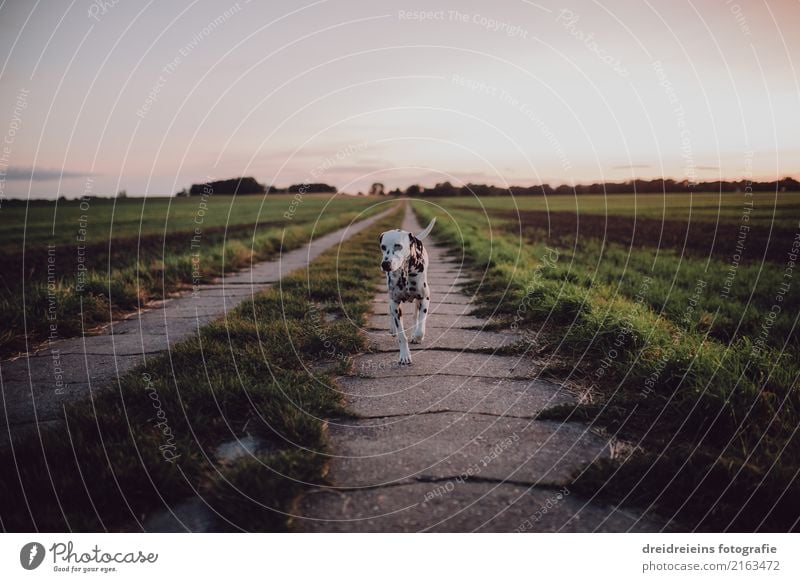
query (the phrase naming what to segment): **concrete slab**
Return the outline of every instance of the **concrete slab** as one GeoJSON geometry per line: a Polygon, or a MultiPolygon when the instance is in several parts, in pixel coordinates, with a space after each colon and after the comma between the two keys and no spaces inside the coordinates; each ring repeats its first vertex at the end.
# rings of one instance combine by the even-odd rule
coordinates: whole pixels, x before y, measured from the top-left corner
{"type": "MultiPolygon", "coordinates": [[[[425,340],[418,344],[409,344],[413,352],[431,349],[442,349],[462,351],[489,350],[494,350],[513,344],[519,340],[521,336],[517,334],[455,328],[443,328],[434,327],[427,329],[425,340]]],[[[388,331],[368,330],[365,333],[372,352],[379,351],[396,352],[398,348],[397,338],[390,335],[388,331]]]]}
{"type": "Polygon", "coordinates": [[[354,358],[354,369],[358,375],[394,379],[409,376],[425,377],[443,374],[467,377],[516,378],[535,378],[542,366],[527,357],[505,356],[428,349],[414,352],[412,364],[401,366],[397,364],[398,355],[394,352],[363,354],[354,358]]]}
{"type": "Polygon", "coordinates": [[[330,444],[335,456],[330,460],[328,477],[335,486],[342,488],[384,486],[416,479],[445,479],[462,475],[484,479],[508,480],[540,485],[567,484],[574,473],[595,460],[610,455],[608,443],[580,424],[551,422],[488,415],[446,412],[439,413],[349,421],[347,425],[340,421],[329,425],[330,444]]]}
{"type": "MultiPolygon", "coordinates": [[[[430,317],[435,314],[452,315],[469,315],[476,307],[466,301],[459,303],[447,303],[431,301],[429,312],[430,317]]],[[[387,313],[389,304],[385,293],[377,295],[373,303],[375,311],[377,314],[387,313]]],[[[402,304],[411,308],[410,314],[414,314],[415,304],[402,304]]],[[[469,299],[468,297],[464,296],[464,299],[469,299]]]]}
{"type": "Polygon", "coordinates": [[[561,386],[542,380],[514,380],[442,375],[409,378],[400,384],[384,378],[367,378],[349,377],[337,378],[337,384],[347,403],[348,410],[361,417],[382,417],[426,413],[434,411],[453,411],[533,418],[546,407],[575,402],[574,396],[561,386]]]}
{"type": "MultiPolygon", "coordinates": [[[[458,315],[436,314],[428,318],[426,325],[426,330],[432,328],[480,328],[487,324],[489,320],[469,315],[458,315]]],[[[388,306],[385,313],[375,313],[368,318],[367,323],[368,328],[377,330],[388,329],[388,306]]],[[[403,326],[409,336],[414,326],[415,318],[412,304],[403,304],[401,309],[403,314],[403,326]]]]}
{"type": "Polygon", "coordinates": [[[534,488],[506,483],[444,481],[439,483],[411,483],[393,487],[345,491],[325,489],[313,490],[304,496],[299,506],[300,517],[292,519],[294,531],[341,532],[355,531],[368,532],[610,532],[657,532],[663,529],[660,522],[640,517],[635,513],[608,505],[590,503],[578,497],[567,488],[534,488]]]}

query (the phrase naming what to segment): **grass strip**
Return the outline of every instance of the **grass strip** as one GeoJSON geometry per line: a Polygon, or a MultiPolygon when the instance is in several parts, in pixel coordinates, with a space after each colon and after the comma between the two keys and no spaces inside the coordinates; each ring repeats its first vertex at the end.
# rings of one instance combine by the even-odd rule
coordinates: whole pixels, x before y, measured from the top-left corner
{"type": "Polygon", "coordinates": [[[164,298],[175,292],[249,266],[254,262],[272,259],[282,252],[297,248],[307,243],[311,235],[320,236],[347,225],[353,220],[364,218],[380,210],[379,206],[368,208],[364,199],[339,201],[336,209],[344,210],[318,218],[326,200],[314,199],[291,221],[284,219],[248,225],[205,227],[197,231],[174,231],[144,236],[114,236],[111,242],[96,242],[77,251],[75,245],[56,245],[27,250],[23,274],[21,248],[16,253],[0,255],[0,267],[8,274],[0,291],[0,317],[5,323],[0,333],[0,358],[23,350],[50,337],[55,322],[59,338],[73,337],[88,329],[108,322],[112,315],[133,311],[150,301],[164,298]]]}

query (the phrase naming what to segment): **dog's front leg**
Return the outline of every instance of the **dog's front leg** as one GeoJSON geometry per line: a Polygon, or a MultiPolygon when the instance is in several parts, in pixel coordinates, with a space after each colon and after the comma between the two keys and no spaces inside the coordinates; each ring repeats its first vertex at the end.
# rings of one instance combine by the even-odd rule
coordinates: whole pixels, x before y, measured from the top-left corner
{"type": "Polygon", "coordinates": [[[426,294],[430,291],[426,289],[421,298],[417,300],[417,316],[415,328],[412,337],[412,343],[421,343],[425,337],[426,329],[426,323],[430,302],[430,297],[426,294]]]}
{"type": "Polygon", "coordinates": [[[390,301],[390,309],[394,306],[394,320],[393,318],[398,339],[400,355],[399,356],[399,365],[411,364],[411,355],[402,319],[402,310],[399,303],[395,303],[394,301],[390,301]]]}
{"type": "Polygon", "coordinates": [[[391,336],[394,337],[397,335],[398,322],[399,304],[390,298],[389,301],[389,305],[388,309],[389,313],[389,328],[391,336]]]}

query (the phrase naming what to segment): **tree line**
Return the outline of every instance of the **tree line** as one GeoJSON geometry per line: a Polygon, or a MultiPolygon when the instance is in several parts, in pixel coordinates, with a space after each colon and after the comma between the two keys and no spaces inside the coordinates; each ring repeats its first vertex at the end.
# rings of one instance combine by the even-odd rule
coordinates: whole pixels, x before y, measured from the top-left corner
{"type": "Polygon", "coordinates": [[[424,188],[419,185],[410,185],[403,193],[398,189],[389,192],[390,195],[404,194],[411,197],[462,196],[501,196],[510,194],[518,196],[567,195],[627,193],[651,193],[732,192],[773,192],[800,191],[800,182],[790,177],[775,181],[711,181],[695,183],[670,179],[637,180],[622,182],[606,182],[572,186],[568,185],[553,186],[546,184],[524,187],[519,186],[501,187],[490,185],[470,183],[462,187],[455,186],[448,182],[439,183],[432,188],[424,188]]]}

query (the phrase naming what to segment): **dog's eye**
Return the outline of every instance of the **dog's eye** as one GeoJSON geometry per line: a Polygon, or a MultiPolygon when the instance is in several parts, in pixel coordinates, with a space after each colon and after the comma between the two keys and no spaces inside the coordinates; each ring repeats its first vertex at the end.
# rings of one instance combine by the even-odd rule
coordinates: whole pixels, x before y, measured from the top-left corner
{"type": "Polygon", "coordinates": [[[397,245],[394,245],[394,250],[397,251],[402,250],[403,246],[399,244],[395,244],[397,245]]]}

